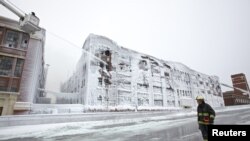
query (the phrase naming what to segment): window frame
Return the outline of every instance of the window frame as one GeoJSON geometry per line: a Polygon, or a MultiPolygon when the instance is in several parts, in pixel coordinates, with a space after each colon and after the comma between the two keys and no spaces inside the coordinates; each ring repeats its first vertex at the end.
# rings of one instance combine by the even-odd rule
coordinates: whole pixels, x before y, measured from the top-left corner
{"type": "MultiPolygon", "coordinates": [[[[7,28],[0,26],[0,30],[2,27],[3,32],[2,37],[0,35],[0,45],[6,48],[14,49],[16,50],[27,51],[29,46],[30,40],[30,35],[27,33],[12,29],[8,28],[7,28]],[[7,37],[8,33],[11,33],[9,32],[16,33],[17,33],[17,38],[18,38],[16,42],[16,46],[12,46],[10,47],[9,45],[11,41],[7,41],[7,37]],[[26,41],[28,42],[24,43],[26,39],[26,41]]],[[[13,45],[13,41],[11,44],[13,45]]]]}

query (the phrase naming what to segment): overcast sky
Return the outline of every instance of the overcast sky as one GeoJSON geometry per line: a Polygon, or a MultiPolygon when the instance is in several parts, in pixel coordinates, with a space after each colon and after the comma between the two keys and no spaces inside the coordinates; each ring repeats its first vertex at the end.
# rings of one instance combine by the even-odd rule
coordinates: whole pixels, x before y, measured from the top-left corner
{"type": "MultiPolygon", "coordinates": [[[[79,55],[80,50],[87,36],[91,33],[105,36],[115,41],[118,45],[166,60],[180,62],[197,71],[210,75],[215,75],[219,76],[221,82],[231,84],[231,74],[240,73],[245,73],[249,81],[250,77],[250,67],[249,63],[250,43],[250,0],[9,0],[28,14],[33,10],[40,19],[40,26],[47,30],[45,50],[46,63],[50,64],[49,77],[51,83],[56,83],[54,78],[59,71],[55,69],[68,70],[66,75],[64,71],[64,76],[68,75],[75,68],[70,69],[65,64],[71,64],[74,68],[74,63],[79,55]],[[54,33],[76,44],[78,48],[70,45],[63,41],[49,34],[49,32],[54,33]],[[58,65],[59,62],[64,65],[58,65]]],[[[1,6],[0,9],[0,15],[9,17],[15,19],[19,18],[1,6]]]]}

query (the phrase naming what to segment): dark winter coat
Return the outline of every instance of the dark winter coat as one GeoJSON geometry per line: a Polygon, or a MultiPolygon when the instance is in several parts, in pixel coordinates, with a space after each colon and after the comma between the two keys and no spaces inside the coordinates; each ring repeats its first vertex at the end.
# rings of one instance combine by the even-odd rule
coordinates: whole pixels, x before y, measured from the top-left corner
{"type": "Polygon", "coordinates": [[[198,119],[198,123],[200,124],[209,125],[207,124],[212,124],[214,123],[214,119],[216,115],[215,112],[211,106],[203,101],[202,103],[198,105],[197,109],[198,119]]]}

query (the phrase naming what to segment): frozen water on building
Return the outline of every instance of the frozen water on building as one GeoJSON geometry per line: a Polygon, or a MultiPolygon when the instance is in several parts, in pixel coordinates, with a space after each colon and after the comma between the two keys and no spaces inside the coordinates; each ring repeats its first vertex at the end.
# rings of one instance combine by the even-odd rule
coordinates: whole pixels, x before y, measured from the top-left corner
{"type": "Polygon", "coordinates": [[[88,106],[94,106],[106,108],[124,106],[140,108],[138,107],[170,108],[172,107],[179,108],[185,107],[186,108],[196,107],[195,96],[200,95],[205,97],[206,101],[214,107],[220,107],[224,105],[219,79],[217,76],[206,75],[191,69],[182,63],[162,60],[155,57],[131,50],[118,45],[113,41],[105,37],[92,34],[90,34],[83,45],[83,49],[90,53],[83,51],[82,55],[77,64],[74,74],[65,82],[61,86],[61,92],[66,93],[75,93],[71,96],[57,96],[57,103],[79,103],[88,106]]]}

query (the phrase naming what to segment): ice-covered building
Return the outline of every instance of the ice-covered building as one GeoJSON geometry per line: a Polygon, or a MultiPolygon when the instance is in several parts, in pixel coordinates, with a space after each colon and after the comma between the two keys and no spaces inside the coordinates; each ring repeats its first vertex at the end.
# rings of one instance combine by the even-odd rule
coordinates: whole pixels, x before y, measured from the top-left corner
{"type": "Polygon", "coordinates": [[[77,99],[70,99],[71,103],[81,103],[90,106],[124,106],[122,105],[137,107],[192,107],[196,106],[195,96],[199,95],[203,95],[208,103],[215,107],[224,106],[224,103],[220,86],[219,79],[217,76],[211,76],[195,71],[180,63],[158,59],[152,56],[141,53],[119,46],[113,41],[105,37],[92,34],[90,34],[83,45],[83,49],[87,51],[83,53],[76,67],[75,73],[65,82],[61,86],[61,91],[67,93],[79,93],[77,99]]]}

